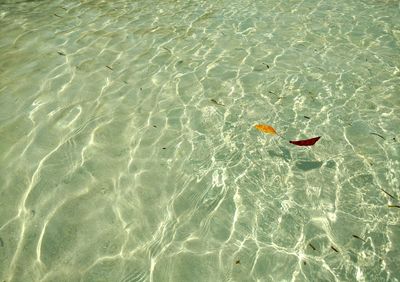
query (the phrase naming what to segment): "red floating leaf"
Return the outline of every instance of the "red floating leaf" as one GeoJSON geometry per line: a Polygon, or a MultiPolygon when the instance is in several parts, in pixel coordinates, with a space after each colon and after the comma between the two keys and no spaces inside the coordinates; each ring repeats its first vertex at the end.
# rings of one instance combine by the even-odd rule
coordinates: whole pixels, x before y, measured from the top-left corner
{"type": "Polygon", "coordinates": [[[294,141],[288,141],[292,144],[299,146],[311,146],[315,144],[321,137],[320,135],[319,137],[315,137],[310,139],[294,141]]]}

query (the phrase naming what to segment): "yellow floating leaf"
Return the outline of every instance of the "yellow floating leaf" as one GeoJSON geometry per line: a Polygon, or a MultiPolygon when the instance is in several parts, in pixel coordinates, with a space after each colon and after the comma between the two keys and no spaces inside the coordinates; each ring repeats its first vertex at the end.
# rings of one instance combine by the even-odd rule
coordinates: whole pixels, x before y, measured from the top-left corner
{"type": "Polygon", "coordinates": [[[277,135],[277,134],[276,130],[272,127],[268,125],[262,124],[259,124],[255,125],[255,128],[265,133],[274,134],[272,135],[277,135]]]}

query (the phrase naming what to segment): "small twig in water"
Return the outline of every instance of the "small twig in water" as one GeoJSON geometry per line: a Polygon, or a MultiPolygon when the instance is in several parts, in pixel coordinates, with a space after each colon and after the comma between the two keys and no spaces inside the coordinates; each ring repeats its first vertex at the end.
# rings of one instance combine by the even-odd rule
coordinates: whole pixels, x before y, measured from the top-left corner
{"type": "Polygon", "coordinates": [[[261,63],[267,67],[268,70],[270,67],[268,64],[265,63],[261,63]]]}
{"type": "Polygon", "coordinates": [[[392,195],[383,189],[381,187],[380,190],[384,192],[386,194],[393,199],[397,200],[396,199],[393,195],[392,195]]]}
{"type": "Polygon", "coordinates": [[[163,49],[167,51],[171,54],[172,54],[172,51],[166,47],[162,46],[163,49]]]}
{"type": "Polygon", "coordinates": [[[371,132],[370,134],[375,135],[383,139],[384,140],[386,139],[381,135],[380,134],[371,132]]]}
{"type": "Polygon", "coordinates": [[[356,235],[352,235],[352,237],[353,237],[360,240],[364,242],[365,242],[367,241],[363,239],[356,235]]]}
{"type": "Polygon", "coordinates": [[[221,106],[225,106],[225,105],[221,103],[214,99],[211,99],[210,101],[217,105],[221,106]]]}

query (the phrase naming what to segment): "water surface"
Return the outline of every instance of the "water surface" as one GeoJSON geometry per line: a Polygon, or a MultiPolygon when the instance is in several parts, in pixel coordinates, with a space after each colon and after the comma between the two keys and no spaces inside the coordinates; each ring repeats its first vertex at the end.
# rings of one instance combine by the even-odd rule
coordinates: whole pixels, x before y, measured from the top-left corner
{"type": "Polygon", "coordinates": [[[5,281],[384,281],[399,281],[400,249],[399,205],[400,151],[400,13],[398,1],[313,1],[236,1],[6,1],[0,3],[0,278],[5,281]],[[288,140],[323,136],[314,147],[297,147],[282,138],[264,134],[253,127],[259,123],[270,124],[288,140]]]}

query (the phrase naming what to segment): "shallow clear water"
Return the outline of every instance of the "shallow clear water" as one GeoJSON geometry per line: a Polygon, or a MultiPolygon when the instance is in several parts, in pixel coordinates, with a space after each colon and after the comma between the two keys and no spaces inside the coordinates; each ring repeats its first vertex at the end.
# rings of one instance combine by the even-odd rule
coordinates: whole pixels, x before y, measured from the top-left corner
{"type": "Polygon", "coordinates": [[[20,1],[2,0],[0,11],[0,281],[364,281],[400,281],[400,248],[399,206],[400,190],[400,9],[398,1],[277,1],[20,1]],[[313,147],[298,147],[281,138],[262,133],[253,127],[258,123],[270,124],[287,140],[323,136],[313,147]]]}

